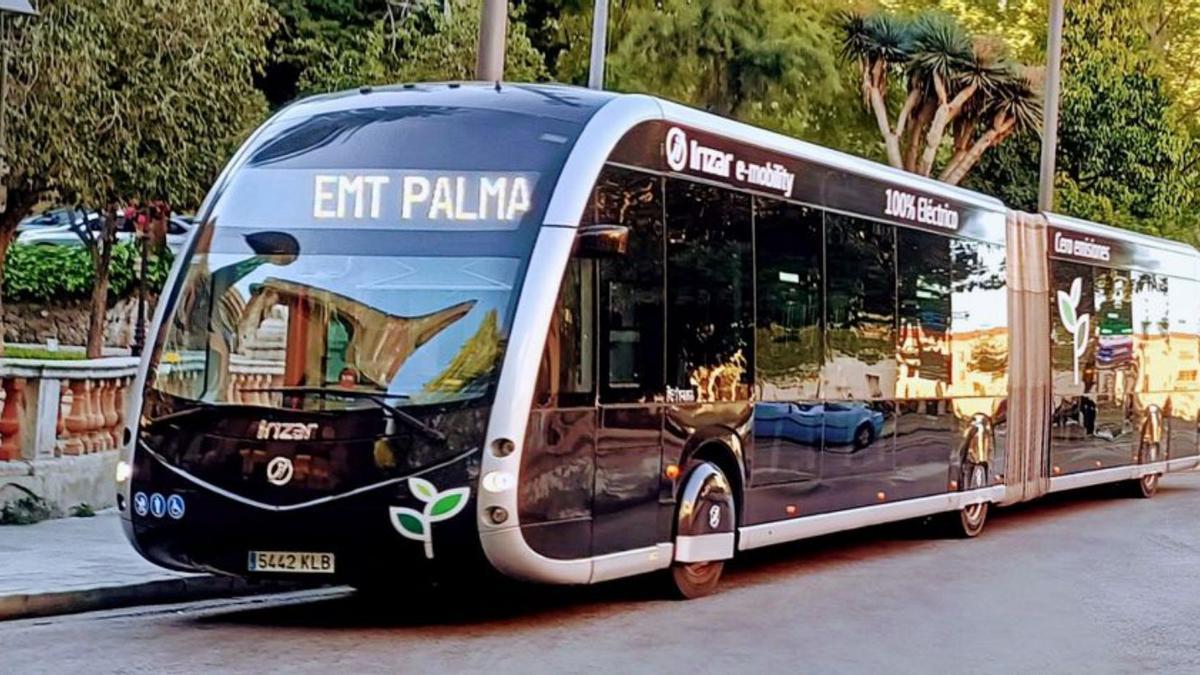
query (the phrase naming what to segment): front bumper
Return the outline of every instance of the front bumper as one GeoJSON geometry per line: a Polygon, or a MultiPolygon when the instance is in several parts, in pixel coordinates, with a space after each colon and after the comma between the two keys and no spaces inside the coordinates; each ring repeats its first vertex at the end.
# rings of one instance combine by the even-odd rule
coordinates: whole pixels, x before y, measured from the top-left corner
{"type": "Polygon", "coordinates": [[[486,564],[480,546],[475,518],[474,495],[480,458],[478,449],[413,474],[441,488],[471,486],[469,502],[454,518],[429,525],[431,559],[424,543],[402,535],[390,514],[393,506],[421,511],[424,504],[411,492],[407,478],[304,504],[283,507],[254,503],[206,485],[165,465],[161,459],[148,452],[137,452],[127,501],[122,514],[127,535],[144,558],[158,565],[180,571],[217,573],[251,579],[278,580],[317,584],[401,581],[409,577],[439,578],[486,564]],[[248,570],[249,551],[280,551],[334,553],[336,562],[333,574],[256,573],[248,570]]]}

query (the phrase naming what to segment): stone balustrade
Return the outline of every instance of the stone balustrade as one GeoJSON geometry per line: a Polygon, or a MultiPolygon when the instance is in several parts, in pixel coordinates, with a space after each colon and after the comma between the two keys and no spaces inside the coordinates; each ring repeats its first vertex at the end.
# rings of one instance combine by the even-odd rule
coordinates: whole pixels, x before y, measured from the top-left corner
{"type": "Polygon", "coordinates": [[[130,405],[131,385],[137,370],[138,360],[129,356],[93,360],[51,361],[7,359],[0,363],[0,461],[31,460],[114,451],[119,448],[130,405]]]}
{"type": "Polygon", "coordinates": [[[139,360],[126,356],[87,360],[50,361],[14,359],[0,360],[0,504],[22,493],[3,489],[13,484],[44,498],[55,514],[65,514],[73,506],[83,503],[99,509],[115,503],[114,470],[133,396],[132,386],[139,360]]]}

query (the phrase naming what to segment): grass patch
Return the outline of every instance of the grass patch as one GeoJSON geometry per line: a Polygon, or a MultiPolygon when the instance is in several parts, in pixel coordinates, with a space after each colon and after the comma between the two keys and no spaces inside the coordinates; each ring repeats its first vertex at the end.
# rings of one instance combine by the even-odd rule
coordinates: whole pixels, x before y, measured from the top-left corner
{"type": "Polygon", "coordinates": [[[45,348],[13,346],[6,346],[4,349],[3,358],[22,359],[65,360],[82,360],[87,357],[83,351],[65,350],[51,351],[45,348]]]}

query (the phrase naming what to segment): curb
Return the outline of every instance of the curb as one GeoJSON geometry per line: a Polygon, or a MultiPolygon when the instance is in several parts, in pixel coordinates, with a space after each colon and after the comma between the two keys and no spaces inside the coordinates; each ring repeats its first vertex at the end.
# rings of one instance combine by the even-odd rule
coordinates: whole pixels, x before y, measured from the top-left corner
{"type": "Polygon", "coordinates": [[[213,576],[196,576],[160,580],[120,586],[102,587],[69,591],[0,596],[0,621],[79,613],[144,605],[173,603],[215,598],[262,594],[295,590],[293,585],[272,583],[250,583],[241,579],[213,576]]]}

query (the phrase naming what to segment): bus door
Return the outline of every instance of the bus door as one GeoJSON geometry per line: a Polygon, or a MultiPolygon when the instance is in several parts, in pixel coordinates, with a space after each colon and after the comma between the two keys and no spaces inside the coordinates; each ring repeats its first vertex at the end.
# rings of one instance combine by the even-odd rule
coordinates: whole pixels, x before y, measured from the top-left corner
{"type": "MultiPolygon", "coordinates": [[[[648,546],[661,542],[659,492],[662,473],[662,432],[664,409],[662,398],[663,344],[662,270],[625,257],[599,261],[599,425],[596,442],[593,541],[593,555],[648,546]]],[[[635,243],[638,249],[646,247],[644,243],[635,243]]]]}

